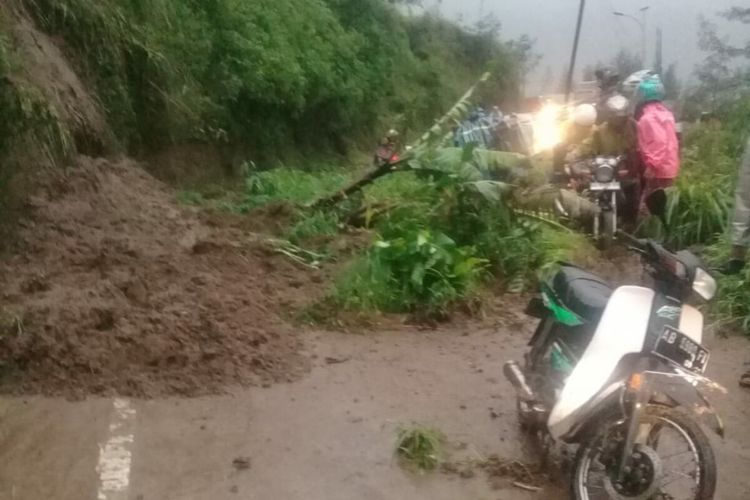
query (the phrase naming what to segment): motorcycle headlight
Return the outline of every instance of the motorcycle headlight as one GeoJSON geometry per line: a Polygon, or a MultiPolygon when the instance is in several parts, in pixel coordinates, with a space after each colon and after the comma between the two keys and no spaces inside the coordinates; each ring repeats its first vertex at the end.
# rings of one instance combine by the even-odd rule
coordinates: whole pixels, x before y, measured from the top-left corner
{"type": "Polygon", "coordinates": [[[715,280],[708,272],[701,268],[697,268],[695,274],[692,287],[695,292],[705,300],[709,301],[715,296],[717,289],[717,284],[715,280]]]}
{"type": "Polygon", "coordinates": [[[605,164],[596,167],[594,171],[594,177],[596,181],[602,183],[606,183],[611,182],[614,178],[615,173],[614,169],[611,165],[605,164]]]}

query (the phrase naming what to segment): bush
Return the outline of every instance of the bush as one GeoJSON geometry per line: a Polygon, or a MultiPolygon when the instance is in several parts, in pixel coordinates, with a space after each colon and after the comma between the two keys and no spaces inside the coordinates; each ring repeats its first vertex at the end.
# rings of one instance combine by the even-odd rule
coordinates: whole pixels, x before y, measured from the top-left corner
{"type": "Polygon", "coordinates": [[[485,33],[472,33],[435,16],[405,17],[383,0],[221,0],[201,1],[167,0],[20,0],[44,30],[63,39],[80,69],[95,86],[112,126],[128,151],[159,148],[169,143],[197,140],[237,144],[258,159],[284,157],[296,152],[344,153],[352,142],[370,142],[379,129],[394,126],[407,130],[421,130],[477,78],[491,63],[504,78],[496,83],[493,97],[518,85],[520,64],[517,51],[485,33]]]}
{"type": "Polygon", "coordinates": [[[680,175],[675,186],[669,190],[669,200],[667,214],[667,240],[675,247],[684,247],[697,244],[709,244],[725,233],[732,208],[733,194],[745,132],[750,132],[750,119],[742,115],[750,105],[750,101],[737,104],[737,108],[730,111],[722,117],[722,125],[708,124],[697,125],[686,135],[680,175]]]}
{"type": "Polygon", "coordinates": [[[378,240],[364,257],[353,266],[340,280],[337,287],[337,301],[346,308],[379,310],[389,312],[413,311],[418,307],[428,314],[443,313],[448,305],[469,296],[478,283],[485,269],[486,260],[476,257],[472,248],[458,246],[453,240],[444,234],[424,229],[392,240],[378,240]]]}
{"type": "Polygon", "coordinates": [[[446,196],[435,217],[435,224],[454,238],[461,245],[471,245],[478,255],[487,260],[494,274],[518,285],[522,285],[544,261],[544,253],[538,242],[540,234],[538,226],[520,219],[502,198],[503,185],[495,183],[488,184],[497,192],[493,193],[482,192],[477,189],[477,183],[468,183],[457,186],[451,196],[446,196]]]}

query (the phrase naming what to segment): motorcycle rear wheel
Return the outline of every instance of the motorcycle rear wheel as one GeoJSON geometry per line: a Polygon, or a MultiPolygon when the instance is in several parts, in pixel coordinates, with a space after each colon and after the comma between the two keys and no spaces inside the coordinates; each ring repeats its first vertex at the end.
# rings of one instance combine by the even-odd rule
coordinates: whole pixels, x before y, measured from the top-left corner
{"type": "Polygon", "coordinates": [[[696,462],[696,469],[693,474],[694,485],[684,479],[685,474],[680,474],[679,478],[667,482],[663,476],[653,480],[661,482],[656,489],[656,494],[652,488],[640,494],[635,493],[625,494],[617,493],[612,485],[611,476],[615,473],[600,460],[604,454],[603,450],[608,445],[612,431],[616,432],[620,424],[615,421],[618,417],[604,418],[596,426],[593,432],[580,446],[574,463],[572,482],[572,497],[577,500],[594,500],[601,499],[624,500],[713,500],[717,478],[717,469],[714,454],[708,439],[697,423],[684,413],[672,408],[650,405],[645,411],[642,421],[653,426],[648,435],[648,441],[645,445],[650,454],[658,456],[661,463],[656,469],[661,470],[668,468],[662,465],[679,456],[682,461],[690,453],[696,462]],[[658,451],[660,434],[665,428],[671,428],[688,443],[688,450],[676,455],[662,457],[658,451]],[[686,487],[694,486],[691,493],[675,497],[672,493],[665,492],[665,488],[686,487]],[[602,474],[602,485],[595,485],[590,482],[592,473],[602,474]],[[597,460],[599,468],[594,468],[597,460]],[[682,482],[676,483],[680,478],[682,482]]]}

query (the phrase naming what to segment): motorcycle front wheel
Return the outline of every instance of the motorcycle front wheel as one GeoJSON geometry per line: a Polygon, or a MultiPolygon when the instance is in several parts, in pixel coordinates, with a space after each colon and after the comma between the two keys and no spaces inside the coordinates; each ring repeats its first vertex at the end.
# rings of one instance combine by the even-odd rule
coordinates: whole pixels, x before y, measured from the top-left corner
{"type": "Polygon", "coordinates": [[[687,415],[675,409],[650,405],[643,414],[639,428],[637,443],[632,454],[631,464],[622,478],[617,478],[617,470],[625,435],[626,423],[612,418],[604,418],[579,448],[574,465],[572,483],[573,499],[582,500],[713,500],[717,479],[716,462],[709,440],[698,425],[687,415]]]}
{"type": "Polygon", "coordinates": [[[610,248],[615,238],[616,226],[616,215],[614,211],[606,211],[601,214],[600,237],[599,243],[601,250],[606,250],[610,248]]]}

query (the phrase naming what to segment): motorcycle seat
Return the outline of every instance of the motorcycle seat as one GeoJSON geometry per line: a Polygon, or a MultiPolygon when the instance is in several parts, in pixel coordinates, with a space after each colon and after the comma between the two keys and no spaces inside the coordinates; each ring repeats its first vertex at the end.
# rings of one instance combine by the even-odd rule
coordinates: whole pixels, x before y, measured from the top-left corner
{"type": "Polygon", "coordinates": [[[603,279],[595,275],[577,267],[569,265],[563,265],[553,279],[552,287],[555,293],[565,306],[585,320],[597,323],[614,289],[603,279]]]}

